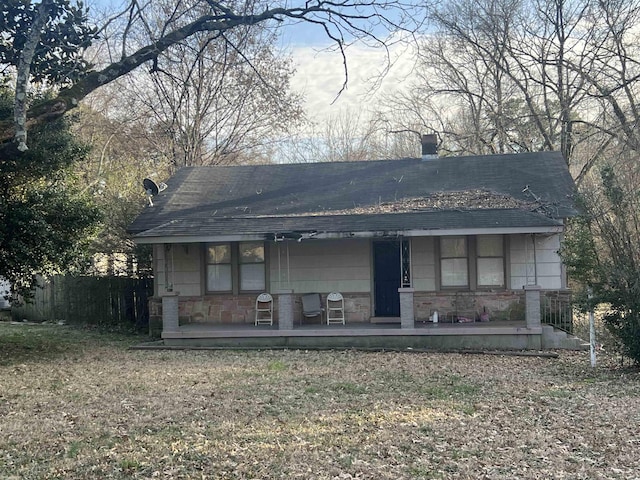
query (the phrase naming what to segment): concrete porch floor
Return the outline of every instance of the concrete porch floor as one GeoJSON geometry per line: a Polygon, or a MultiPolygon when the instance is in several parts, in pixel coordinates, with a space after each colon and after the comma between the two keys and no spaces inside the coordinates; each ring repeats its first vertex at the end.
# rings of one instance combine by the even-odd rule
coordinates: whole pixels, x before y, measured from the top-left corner
{"type": "Polygon", "coordinates": [[[184,346],[255,347],[327,348],[364,347],[385,348],[470,349],[540,349],[541,327],[527,328],[525,321],[496,321],[484,323],[415,323],[413,328],[402,328],[396,323],[364,323],[341,325],[297,325],[291,330],[281,330],[276,326],[245,324],[225,325],[203,324],[189,324],[180,326],[176,331],[163,331],[162,337],[166,345],[184,346]]]}

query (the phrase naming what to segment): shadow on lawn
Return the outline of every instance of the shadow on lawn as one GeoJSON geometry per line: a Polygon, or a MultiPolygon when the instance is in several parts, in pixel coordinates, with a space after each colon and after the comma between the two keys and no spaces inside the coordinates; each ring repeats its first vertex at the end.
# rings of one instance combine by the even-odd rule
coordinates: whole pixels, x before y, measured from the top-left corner
{"type": "Polygon", "coordinates": [[[95,348],[106,345],[126,347],[141,341],[141,337],[137,335],[107,332],[94,328],[49,324],[27,324],[3,322],[0,326],[0,365],[5,366],[23,363],[32,363],[76,356],[95,348]]]}

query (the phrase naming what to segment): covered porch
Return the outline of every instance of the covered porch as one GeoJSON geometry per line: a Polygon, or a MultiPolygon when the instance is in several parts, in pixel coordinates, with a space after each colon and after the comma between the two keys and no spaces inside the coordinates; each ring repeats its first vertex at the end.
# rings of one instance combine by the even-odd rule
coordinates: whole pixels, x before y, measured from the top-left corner
{"type": "Polygon", "coordinates": [[[401,316],[397,318],[380,319],[376,322],[363,322],[329,325],[325,323],[301,324],[295,322],[293,313],[294,297],[293,292],[281,292],[276,297],[279,312],[278,321],[272,325],[236,324],[180,324],[178,320],[178,295],[163,297],[163,326],[162,337],[166,345],[187,347],[256,348],[288,347],[293,348],[381,348],[461,350],[470,349],[538,349],[545,348],[540,310],[540,288],[535,286],[525,289],[526,308],[523,319],[465,323],[441,321],[436,323],[415,318],[413,289],[400,289],[401,316]]]}

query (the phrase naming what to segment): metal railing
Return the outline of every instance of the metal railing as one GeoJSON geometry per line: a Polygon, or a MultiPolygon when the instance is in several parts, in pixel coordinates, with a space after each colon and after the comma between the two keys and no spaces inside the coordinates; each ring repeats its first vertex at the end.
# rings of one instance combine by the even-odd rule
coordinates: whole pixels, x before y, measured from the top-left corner
{"type": "Polygon", "coordinates": [[[573,310],[571,302],[571,293],[568,291],[544,291],[541,296],[541,322],[559,329],[571,334],[573,334],[573,310]]]}

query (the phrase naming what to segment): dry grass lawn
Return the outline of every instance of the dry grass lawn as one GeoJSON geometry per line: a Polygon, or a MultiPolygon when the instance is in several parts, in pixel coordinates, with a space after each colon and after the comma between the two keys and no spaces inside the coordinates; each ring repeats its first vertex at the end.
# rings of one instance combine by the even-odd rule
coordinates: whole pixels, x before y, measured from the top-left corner
{"type": "Polygon", "coordinates": [[[185,478],[246,479],[640,479],[640,375],[601,358],[600,366],[591,370],[587,353],[561,353],[558,359],[506,356],[422,353],[332,351],[143,351],[127,349],[139,339],[61,327],[0,324],[0,479],[185,478]]]}

